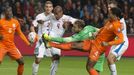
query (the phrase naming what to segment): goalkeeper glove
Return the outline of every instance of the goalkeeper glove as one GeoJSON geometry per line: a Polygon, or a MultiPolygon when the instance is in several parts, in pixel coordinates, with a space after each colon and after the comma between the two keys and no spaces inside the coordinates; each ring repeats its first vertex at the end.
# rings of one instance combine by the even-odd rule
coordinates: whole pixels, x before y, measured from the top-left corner
{"type": "Polygon", "coordinates": [[[51,39],[51,38],[48,34],[44,33],[43,35],[43,39],[47,40],[48,41],[52,40],[51,39]]]}

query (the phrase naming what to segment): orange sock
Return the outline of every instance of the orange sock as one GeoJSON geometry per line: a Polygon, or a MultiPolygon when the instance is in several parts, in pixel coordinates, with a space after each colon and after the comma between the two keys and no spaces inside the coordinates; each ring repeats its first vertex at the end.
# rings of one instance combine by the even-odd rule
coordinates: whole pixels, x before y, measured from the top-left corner
{"type": "Polygon", "coordinates": [[[71,47],[72,43],[66,43],[58,44],[53,42],[49,42],[49,44],[52,48],[53,47],[65,50],[66,51],[71,49],[71,47]]]}
{"type": "Polygon", "coordinates": [[[24,67],[24,65],[19,65],[17,71],[17,75],[23,75],[24,67]]]}
{"type": "Polygon", "coordinates": [[[89,71],[89,75],[99,75],[99,73],[94,69],[90,69],[89,71]]]}

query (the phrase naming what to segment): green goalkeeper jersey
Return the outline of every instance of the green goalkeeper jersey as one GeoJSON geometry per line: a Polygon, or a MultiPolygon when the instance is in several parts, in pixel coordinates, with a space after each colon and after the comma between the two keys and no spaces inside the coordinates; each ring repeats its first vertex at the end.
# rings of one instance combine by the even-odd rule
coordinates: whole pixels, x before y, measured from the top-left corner
{"type": "MultiPolygon", "coordinates": [[[[69,37],[61,38],[63,37],[51,37],[51,39],[49,40],[62,43],[68,42],[72,42],[81,41],[85,39],[92,39],[95,37],[92,36],[92,32],[93,33],[99,30],[99,29],[92,26],[88,26],[90,25],[86,26],[80,31],[80,32],[73,35],[69,37]]],[[[103,70],[103,66],[105,58],[105,54],[102,54],[94,67],[97,71],[102,72],[103,70]]]]}
{"type": "Polygon", "coordinates": [[[84,27],[80,32],[73,35],[69,37],[61,38],[63,37],[51,37],[51,39],[49,40],[62,43],[65,42],[72,42],[81,41],[85,39],[89,39],[87,38],[92,39],[93,39],[92,33],[96,32],[96,31],[99,29],[92,26],[91,26],[88,25],[84,27]]]}

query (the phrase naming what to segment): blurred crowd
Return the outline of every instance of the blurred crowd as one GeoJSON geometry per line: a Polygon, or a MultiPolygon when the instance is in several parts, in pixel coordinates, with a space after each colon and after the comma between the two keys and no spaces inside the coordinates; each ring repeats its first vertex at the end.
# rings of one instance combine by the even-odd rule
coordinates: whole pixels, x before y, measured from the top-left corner
{"type": "MultiPolygon", "coordinates": [[[[108,16],[107,17],[108,12],[107,7],[107,2],[111,0],[50,0],[53,2],[54,6],[59,5],[63,7],[64,11],[64,13],[71,16],[76,18],[83,19],[85,21],[86,25],[91,25],[99,28],[103,26],[103,22],[108,16]]],[[[12,8],[14,17],[16,17],[19,21],[21,25],[21,28],[24,33],[28,33],[29,31],[30,26],[32,21],[35,17],[38,14],[44,12],[43,5],[46,0],[0,0],[0,16],[2,19],[3,15],[3,11],[4,7],[9,6],[13,7],[12,8]]],[[[126,21],[127,26],[127,30],[128,34],[134,34],[134,0],[116,0],[119,7],[122,9],[123,15],[126,21]]]]}

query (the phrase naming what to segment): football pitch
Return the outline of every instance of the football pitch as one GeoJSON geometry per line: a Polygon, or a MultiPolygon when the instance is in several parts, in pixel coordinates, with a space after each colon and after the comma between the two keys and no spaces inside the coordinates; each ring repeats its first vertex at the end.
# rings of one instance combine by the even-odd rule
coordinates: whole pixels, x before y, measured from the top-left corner
{"type": "MultiPolygon", "coordinates": [[[[84,57],[61,57],[61,58],[58,70],[56,75],[88,75],[88,73],[86,71],[85,67],[86,63],[86,59],[88,58],[84,57]]],[[[115,63],[117,64],[118,75],[134,75],[134,58],[122,58],[119,62],[115,63]]],[[[17,62],[16,64],[16,62],[11,60],[9,57],[5,57],[2,64],[0,66],[0,75],[16,75],[17,62]]],[[[44,58],[40,64],[39,71],[38,75],[50,75],[49,71],[50,73],[51,58],[44,58]]],[[[33,75],[31,74],[32,70],[32,64],[34,60],[34,57],[32,56],[25,56],[24,58],[25,62],[25,66],[24,75],[33,75]]],[[[109,68],[108,70],[107,62],[105,62],[104,67],[104,71],[99,75],[110,75],[109,68]]]]}

